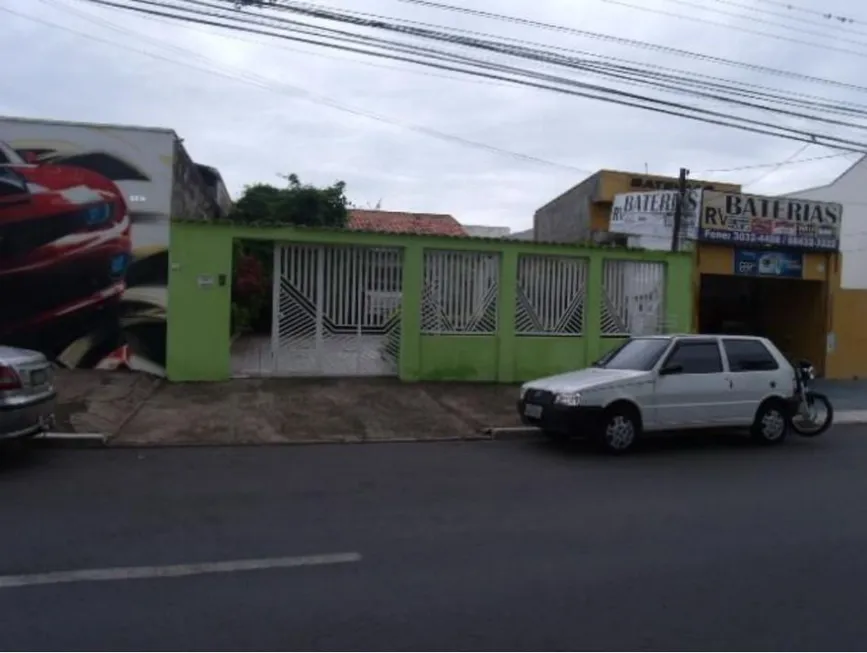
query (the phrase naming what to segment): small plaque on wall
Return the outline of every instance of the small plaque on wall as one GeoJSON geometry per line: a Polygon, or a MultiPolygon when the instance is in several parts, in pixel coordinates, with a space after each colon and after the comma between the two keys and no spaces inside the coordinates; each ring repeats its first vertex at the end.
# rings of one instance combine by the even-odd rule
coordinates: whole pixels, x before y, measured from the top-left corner
{"type": "Polygon", "coordinates": [[[213,275],[198,275],[197,280],[198,286],[201,288],[208,288],[213,287],[214,283],[215,283],[213,275]]]}

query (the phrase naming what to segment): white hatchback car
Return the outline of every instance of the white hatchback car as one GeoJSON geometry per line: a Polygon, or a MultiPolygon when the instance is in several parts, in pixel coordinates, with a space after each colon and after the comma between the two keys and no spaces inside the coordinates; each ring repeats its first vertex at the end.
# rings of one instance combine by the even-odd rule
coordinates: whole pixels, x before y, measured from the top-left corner
{"type": "Polygon", "coordinates": [[[632,338],[605,356],[592,367],[528,382],[521,387],[518,408],[523,423],[537,427],[553,438],[590,435],[612,453],[624,452],[634,445],[642,433],[707,428],[750,427],[753,438],[764,443],[779,443],[786,437],[795,400],[796,374],[792,365],[769,340],[760,337],[719,335],[674,335],[632,338]]]}

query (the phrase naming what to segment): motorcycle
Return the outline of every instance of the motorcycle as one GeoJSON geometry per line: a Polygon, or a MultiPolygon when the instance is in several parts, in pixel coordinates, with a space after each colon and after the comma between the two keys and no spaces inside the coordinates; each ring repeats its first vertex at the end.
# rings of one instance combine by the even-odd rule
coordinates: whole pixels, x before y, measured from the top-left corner
{"type": "Polygon", "coordinates": [[[832,426],[834,414],[833,408],[827,396],[823,394],[810,389],[810,385],[815,378],[815,369],[809,361],[800,361],[794,365],[796,378],[795,383],[795,405],[789,417],[790,427],[799,435],[806,437],[815,437],[827,431],[832,426]]]}

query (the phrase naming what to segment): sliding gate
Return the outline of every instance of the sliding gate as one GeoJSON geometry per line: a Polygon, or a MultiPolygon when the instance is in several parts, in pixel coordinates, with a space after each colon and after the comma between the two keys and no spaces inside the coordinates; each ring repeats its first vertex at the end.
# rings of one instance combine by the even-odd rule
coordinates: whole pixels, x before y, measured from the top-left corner
{"type": "Polygon", "coordinates": [[[272,353],[274,374],[290,376],[351,376],[396,375],[400,341],[400,317],[402,270],[402,249],[387,248],[276,244],[274,259],[274,315],[272,327],[272,353]]]}

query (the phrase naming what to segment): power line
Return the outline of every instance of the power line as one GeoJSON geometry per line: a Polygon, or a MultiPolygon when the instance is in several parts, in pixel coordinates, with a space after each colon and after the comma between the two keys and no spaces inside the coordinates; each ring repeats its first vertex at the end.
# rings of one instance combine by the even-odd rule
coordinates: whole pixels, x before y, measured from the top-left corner
{"type": "MultiPolygon", "coordinates": [[[[348,113],[412,131],[441,140],[498,154],[525,161],[585,174],[592,174],[593,171],[550,161],[537,157],[500,148],[391,118],[363,110],[343,105],[333,99],[312,93],[303,88],[257,76],[256,77],[245,74],[233,75],[217,69],[195,66],[184,60],[164,56],[124,44],[117,43],[91,34],[0,6],[1,11],[57,29],[63,30],[93,41],[99,42],[154,58],[239,82],[256,86],[265,90],[291,95],[297,99],[301,99],[348,113]]],[[[181,48],[185,56],[199,56],[197,53],[181,48]]],[[[131,32],[138,39],[142,38],[140,34],[131,32]]]]}
{"type": "Polygon", "coordinates": [[[867,91],[867,87],[775,68],[705,54],[628,38],[594,32],[503,14],[467,8],[433,0],[397,0],[398,2],[479,17],[574,35],[673,55],[751,71],[850,90],[863,93],[867,91]]]}
{"type": "MultiPolygon", "coordinates": [[[[862,115],[867,106],[844,100],[829,102],[827,98],[796,92],[775,90],[765,85],[747,83],[705,74],[685,71],[644,62],[640,63],[617,57],[549,44],[545,45],[537,42],[478,31],[432,24],[425,22],[353,10],[340,10],[346,14],[439,29],[446,29],[450,32],[530,46],[536,49],[554,50],[591,58],[580,61],[581,70],[603,75],[608,71],[613,71],[619,76],[630,74],[630,80],[649,85],[648,80],[675,81],[686,86],[708,90],[719,91],[755,99],[765,99],[793,106],[801,106],[841,115],[862,115]],[[607,64],[606,60],[621,63],[627,66],[607,64]],[[640,75],[641,79],[633,76],[640,75]]],[[[306,7],[335,10],[331,7],[295,2],[306,7]]],[[[674,92],[695,95],[692,90],[667,88],[674,92]]],[[[214,7],[198,0],[186,0],[187,4],[191,4],[214,7]]]]}
{"type": "MultiPolygon", "coordinates": [[[[714,98],[726,102],[732,102],[732,95],[748,98],[766,100],[795,107],[803,107],[820,110],[824,114],[834,114],[850,116],[865,116],[867,106],[845,101],[838,101],[832,104],[817,96],[768,89],[766,85],[748,84],[702,74],[688,73],[674,69],[645,64],[637,64],[628,60],[556,46],[547,46],[527,40],[492,35],[482,32],[449,27],[448,31],[528,45],[548,50],[552,49],[593,58],[590,60],[580,60],[570,59],[571,67],[593,74],[611,77],[665,90],[670,92],[698,97],[710,97],[704,93],[695,91],[721,91],[728,94],[725,98],[714,98]],[[612,65],[598,59],[625,62],[628,66],[612,65]],[[677,82],[678,86],[672,86],[667,82],[677,82]],[[655,70],[664,70],[666,74],[660,73],[655,70]]],[[[443,26],[400,18],[392,18],[367,12],[343,11],[348,14],[440,29],[443,26]]],[[[186,0],[187,4],[214,8],[213,5],[197,0],[186,0]]],[[[297,21],[273,18],[271,22],[280,20],[293,25],[300,25],[297,21]]],[[[299,3],[308,8],[322,8],[308,3],[299,3]]],[[[499,64],[494,69],[504,70],[499,64]]],[[[222,18],[228,18],[227,14],[221,14],[222,18]]]]}
{"type": "MultiPolygon", "coordinates": [[[[813,43],[799,38],[765,32],[744,27],[739,27],[737,31],[764,37],[816,48],[860,57],[867,58],[867,52],[835,47],[830,45],[813,43]]],[[[641,6],[618,0],[600,0],[606,3],[625,7],[636,10],[685,20],[727,29],[731,29],[730,25],[716,21],[677,13],[651,7],[641,6]]]]}
{"type": "MultiPolygon", "coordinates": [[[[752,24],[762,24],[789,30],[794,32],[822,38],[831,38],[828,33],[785,24],[780,22],[756,17],[746,16],[742,13],[728,11],[685,0],[664,0],[667,2],[695,9],[699,9],[720,15],[747,20],[752,24]]],[[[862,40],[845,38],[834,34],[833,39],[835,43],[848,43],[862,47],[867,47],[867,43],[862,40]]],[[[781,38],[792,41],[792,37],[782,37],[778,35],[753,31],[752,33],[763,34],[772,38],[781,38]]],[[[826,49],[837,50],[837,48],[830,48],[825,44],[804,43],[806,44],[826,49]]],[[[690,20],[695,18],[677,14],[678,17],[690,20]]],[[[736,6],[744,6],[736,3],[724,2],[736,6]]],[[[723,27],[732,28],[730,25],[718,24],[723,27]]]]}
{"type": "MultiPolygon", "coordinates": [[[[782,166],[797,163],[809,162],[823,159],[834,158],[852,154],[849,152],[842,152],[829,155],[798,160],[793,161],[794,157],[782,162],[776,162],[768,164],[761,164],[750,166],[743,166],[739,168],[715,170],[709,170],[704,172],[724,172],[751,169],[770,167],[774,168],[775,170],[782,166]]],[[[183,53],[189,53],[190,51],[180,49],[183,53]]],[[[152,17],[148,17],[152,20],[161,20],[152,17]]],[[[114,28],[117,29],[117,26],[107,23],[114,28]]],[[[128,33],[130,33],[129,30],[122,30],[128,33]]]]}
{"type": "MultiPolygon", "coordinates": [[[[615,96],[617,103],[665,113],[678,112],[674,115],[696,119],[711,118],[715,124],[732,125],[731,120],[736,120],[755,128],[771,129],[799,136],[796,140],[820,144],[819,139],[860,149],[863,144],[826,134],[815,134],[775,123],[771,123],[668,101],[606,87],[560,78],[552,79],[545,75],[546,80],[582,89],[582,92],[532,83],[521,80],[522,85],[606,101],[616,101],[610,97],[588,94],[587,91],[615,96]],[[683,111],[693,112],[700,116],[687,116],[683,111]],[[724,123],[719,119],[727,119],[724,123]]],[[[410,28],[381,21],[374,21],[332,11],[307,3],[293,3],[285,2],[277,8],[313,18],[348,23],[358,26],[410,34],[431,40],[443,41],[532,60],[558,64],[567,67],[575,67],[570,59],[545,56],[525,48],[505,47],[500,44],[471,39],[439,31],[410,28]]],[[[772,111],[810,120],[828,121],[828,119],[740,101],[728,100],[736,104],[772,111]]],[[[151,0],[132,0],[139,3],[151,5],[160,4],[151,0]]],[[[860,125],[831,121],[852,128],[864,128],[860,125]]],[[[195,0],[186,0],[187,4],[203,4],[195,0]]],[[[103,4],[116,4],[101,0],[90,0],[103,4]]],[[[126,5],[128,9],[139,10],[143,9],[126,5]]],[[[221,23],[225,27],[232,27],[221,23]]]]}
{"type": "MultiPolygon", "coordinates": [[[[753,12],[776,17],[795,22],[812,25],[822,25],[821,21],[814,18],[802,18],[797,15],[792,15],[792,10],[797,8],[788,3],[769,2],[768,4],[772,5],[781,6],[789,11],[788,13],[773,10],[763,9],[754,5],[745,4],[731,0],[713,0],[717,3],[742,9],[753,12]]],[[[834,24],[829,24],[825,25],[825,29],[837,30],[848,33],[867,36],[867,31],[855,29],[845,25],[848,23],[855,23],[861,21],[849,20],[845,20],[834,24]]],[[[807,9],[803,9],[806,13],[816,15],[821,19],[826,19],[833,18],[833,15],[817,11],[807,9]]],[[[762,2],[765,0],[753,0],[756,2],[762,2]]]]}
{"type": "MultiPolygon", "coordinates": [[[[730,80],[721,80],[722,84],[685,78],[681,76],[665,75],[631,67],[605,65],[599,62],[585,62],[572,59],[566,61],[558,60],[554,63],[561,65],[567,63],[571,67],[595,74],[641,84],[672,92],[713,99],[730,103],[739,103],[752,108],[767,110],[771,108],[750,103],[745,103],[732,99],[731,95],[769,100],[791,106],[803,106],[821,110],[825,113],[838,113],[844,115],[867,115],[862,111],[857,111],[824,103],[806,102],[774,93],[758,92],[732,86],[730,80]],[[729,95],[723,96],[711,94],[706,91],[724,91],[729,95]],[[671,85],[672,81],[677,82],[679,86],[671,85]]],[[[822,117],[811,116],[807,118],[839,125],[853,127],[849,124],[822,117]]],[[[480,34],[489,38],[501,38],[478,32],[470,32],[466,30],[449,30],[465,33],[480,34]]],[[[192,4],[213,7],[198,0],[186,0],[186,4],[192,4]]],[[[365,15],[380,18],[384,17],[362,12],[344,12],[359,15],[365,15]]],[[[513,56],[523,56],[524,52],[506,51],[513,56]]],[[[306,8],[319,8],[319,6],[302,3],[306,8]]],[[[542,44],[525,41],[519,41],[537,46],[542,44]]],[[[494,69],[506,71],[502,66],[498,65],[494,69]]],[[[402,21],[417,24],[424,24],[417,21],[402,21]]],[[[548,81],[555,81],[551,77],[543,77],[548,81]]],[[[504,39],[513,42],[518,39],[504,39]]],[[[565,48],[554,48],[561,50],[569,50],[565,48]]],[[[377,21],[377,27],[383,24],[377,21]]],[[[807,117],[802,114],[795,117],[807,117]]],[[[543,78],[534,74],[537,79],[543,78]]],[[[564,83],[561,78],[557,82],[564,83]]],[[[515,72],[515,68],[508,71],[515,72]]],[[[536,50],[535,54],[542,51],[536,50]]],[[[147,0],[136,0],[142,2],[147,0]]]]}
{"type": "Polygon", "coordinates": [[[756,164],[727,168],[710,169],[699,171],[695,174],[722,173],[727,173],[766,168],[771,168],[779,166],[792,165],[831,159],[846,156],[851,156],[857,153],[849,152],[838,152],[833,154],[804,158],[781,162],[777,161],[769,163],[756,164]]]}
{"type": "Polygon", "coordinates": [[[774,174],[782,167],[799,156],[810,147],[810,144],[804,144],[797,149],[794,153],[769,170],[764,172],[754,179],[742,185],[742,188],[747,188],[754,185],[759,182],[774,174]]]}
{"type": "MultiPolygon", "coordinates": [[[[591,172],[588,170],[581,170],[573,168],[570,166],[563,166],[560,164],[553,164],[550,162],[544,162],[552,165],[556,165],[558,167],[567,167],[571,169],[577,170],[581,172],[587,173],[591,172]]],[[[187,55],[192,54],[194,54],[187,50],[179,49],[183,52],[187,55]]],[[[816,160],[820,158],[831,158],[829,157],[815,157],[813,158],[808,160],[816,160]]],[[[54,25],[52,24],[48,24],[54,27],[58,27],[64,29],[62,26],[54,25]]],[[[109,43],[113,45],[119,45],[109,41],[108,44],[109,43]]],[[[153,56],[151,53],[143,53],[148,55],[153,56]]],[[[482,146],[489,150],[488,146],[487,146],[482,146]]],[[[507,153],[507,151],[505,151],[499,150],[502,152],[507,153]]],[[[368,115],[368,117],[370,117],[368,113],[363,115],[368,115]]],[[[838,155],[830,155],[833,156],[840,156],[838,155]]],[[[353,111],[352,112],[356,113],[358,112],[353,111]]],[[[242,80],[245,81],[250,81],[248,80],[242,80]]],[[[511,154],[516,154],[514,153],[508,153],[511,154]]],[[[17,13],[15,12],[10,12],[13,13],[17,13]]],[[[99,40],[103,40],[101,39],[96,39],[99,40]]],[[[39,22],[43,22],[45,21],[41,21],[39,22]]],[[[161,58],[163,57],[159,57],[157,58],[161,58]]],[[[774,165],[776,164],[772,164],[770,165],[774,165]]]]}
{"type": "Polygon", "coordinates": [[[865,21],[816,9],[802,7],[791,3],[778,0],[755,0],[756,2],[781,7],[794,12],[799,12],[813,15],[830,21],[834,21],[843,24],[854,24],[852,23],[864,24],[865,21]]]}

